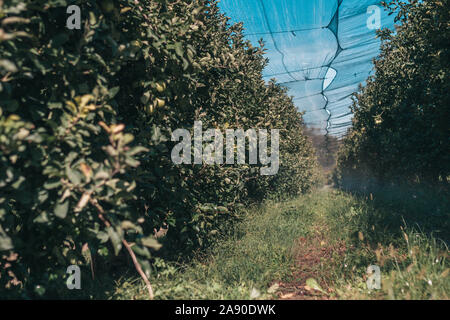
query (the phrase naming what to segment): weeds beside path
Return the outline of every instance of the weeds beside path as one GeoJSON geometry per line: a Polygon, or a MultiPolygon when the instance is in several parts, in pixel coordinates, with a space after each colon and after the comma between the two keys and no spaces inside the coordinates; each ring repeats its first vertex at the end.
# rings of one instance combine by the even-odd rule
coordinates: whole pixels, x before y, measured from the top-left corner
{"type": "MultiPolygon", "coordinates": [[[[208,251],[187,265],[178,265],[157,261],[154,276],[151,280],[154,285],[156,299],[405,299],[448,299],[450,290],[450,268],[446,244],[434,237],[432,233],[418,230],[430,230],[441,236],[448,235],[448,215],[438,216],[433,221],[431,212],[423,217],[411,208],[402,209],[392,204],[380,204],[377,199],[352,196],[346,193],[326,188],[287,202],[268,202],[262,207],[248,209],[242,222],[231,230],[208,251]],[[369,292],[366,285],[366,268],[374,264],[381,267],[382,289],[369,292]]],[[[122,279],[118,284],[111,298],[126,299],[146,299],[145,287],[138,280],[122,279]]]]}

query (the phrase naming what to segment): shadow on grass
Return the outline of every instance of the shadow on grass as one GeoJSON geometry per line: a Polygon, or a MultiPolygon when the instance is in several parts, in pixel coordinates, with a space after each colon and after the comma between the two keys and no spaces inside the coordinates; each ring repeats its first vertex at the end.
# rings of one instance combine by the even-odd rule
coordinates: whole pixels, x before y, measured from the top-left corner
{"type": "Polygon", "coordinates": [[[425,185],[394,185],[374,185],[355,188],[340,188],[343,190],[352,194],[361,208],[366,214],[357,216],[357,224],[365,228],[368,234],[372,237],[371,242],[378,243],[382,243],[394,239],[398,239],[401,234],[403,228],[412,229],[441,240],[447,245],[450,243],[450,194],[447,189],[425,185]]]}

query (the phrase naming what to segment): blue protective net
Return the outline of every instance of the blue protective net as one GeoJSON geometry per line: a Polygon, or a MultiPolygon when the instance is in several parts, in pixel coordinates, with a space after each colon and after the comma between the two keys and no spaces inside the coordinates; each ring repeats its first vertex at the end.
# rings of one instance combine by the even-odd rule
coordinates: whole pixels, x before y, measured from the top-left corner
{"type": "Polygon", "coordinates": [[[393,28],[394,21],[393,15],[389,16],[378,1],[372,0],[221,0],[219,5],[224,13],[231,18],[231,23],[243,22],[246,36],[255,46],[261,38],[265,43],[269,63],[264,72],[265,81],[273,78],[288,88],[298,109],[305,112],[304,117],[305,123],[310,127],[318,129],[325,134],[341,138],[351,124],[351,94],[357,90],[359,84],[364,82],[372,71],[373,66],[372,61],[379,53],[380,40],[375,37],[376,31],[374,27],[393,28]],[[377,21],[377,11],[380,17],[377,21]]]}

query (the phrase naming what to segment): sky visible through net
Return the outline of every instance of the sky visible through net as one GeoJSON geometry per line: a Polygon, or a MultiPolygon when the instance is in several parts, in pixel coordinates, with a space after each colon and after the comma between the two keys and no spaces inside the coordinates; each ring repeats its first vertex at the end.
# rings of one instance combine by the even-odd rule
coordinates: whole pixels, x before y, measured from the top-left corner
{"type": "Polygon", "coordinates": [[[231,18],[231,23],[243,22],[246,38],[256,45],[261,38],[264,42],[269,62],[263,73],[265,81],[275,78],[277,82],[289,88],[289,93],[298,109],[305,112],[304,119],[308,127],[318,129],[324,134],[340,138],[344,136],[351,123],[352,114],[350,108],[352,103],[351,96],[373,71],[373,60],[379,53],[380,40],[376,36],[376,28],[394,28],[394,15],[389,16],[381,5],[381,1],[369,0],[221,0],[219,5],[224,13],[231,18]]]}

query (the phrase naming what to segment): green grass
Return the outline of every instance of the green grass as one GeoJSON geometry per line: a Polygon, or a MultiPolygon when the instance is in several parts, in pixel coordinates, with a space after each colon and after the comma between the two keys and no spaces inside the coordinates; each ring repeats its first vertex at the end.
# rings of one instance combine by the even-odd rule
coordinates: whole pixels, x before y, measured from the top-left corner
{"type": "MultiPolygon", "coordinates": [[[[445,237],[449,235],[448,223],[449,217],[445,207],[434,206],[431,212],[422,212],[428,207],[415,204],[413,200],[404,203],[381,194],[374,197],[357,196],[333,190],[314,192],[294,200],[280,203],[268,202],[261,207],[248,209],[245,213],[242,222],[232,228],[207,252],[200,254],[189,264],[178,265],[157,260],[154,274],[150,280],[154,288],[156,299],[228,299],[277,298],[273,292],[269,293],[269,287],[277,281],[295,281],[303,283],[306,279],[295,279],[291,277],[299,267],[295,261],[295,256],[302,252],[297,240],[301,238],[312,239],[320,234],[322,240],[314,244],[319,247],[345,249],[342,254],[332,253],[332,259],[322,261],[314,266],[315,277],[327,292],[327,298],[348,299],[448,299],[450,291],[448,249],[443,241],[437,239],[434,234],[445,237]],[[366,267],[373,264],[381,266],[382,289],[371,292],[366,288],[366,267]]],[[[125,276],[118,281],[110,299],[147,299],[146,292],[141,279],[125,276]]]]}
{"type": "Polygon", "coordinates": [[[326,218],[331,229],[330,238],[345,240],[348,250],[331,276],[334,290],[337,297],[345,299],[449,299],[450,290],[448,248],[445,242],[435,236],[439,235],[442,239],[449,239],[449,214],[447,205],[431,207],[421,206],[416,202],[423,203],[425,197],[406,199],[403,193],[401,198],[395,198],[390,190],[388,193],[382,192],[372,197],[354,196],[345,193],[335,192],[328,195],[328,201],[334,205],[327,210],[326,218]],[[378,265],[381,269],[382,290],[367,291],[365,270],[370,265],[378,265]],[[446,214],[440,214],[445,210],[446,214]]]}
{"type": "MultiPolygon", "coordinates": [[[[249,299],[259,292],[262,297],[269,297],[266,290],[274,280],[287,278],[291,272],[291,268],[293,264],[293,252],[294,241],[300,236],[306,236],[309,231],[309,227],[313,220],[313,213],[304,202],[315,201],[311,198],[306,197],[296,201],[281,203],[268,203],[262,207],[249,209],[244,215],[243,221],[234,227],[207,252],[195,258],[193,262],[188,265],[166,265],[161,261],[157,262],[158,275],[150,279],[154,287],[156,299],[249,299]]],[[[144,287],[140,281],[134,282],[127,280],[121,280],[113,298],[146,298],[144,287]]]]}

